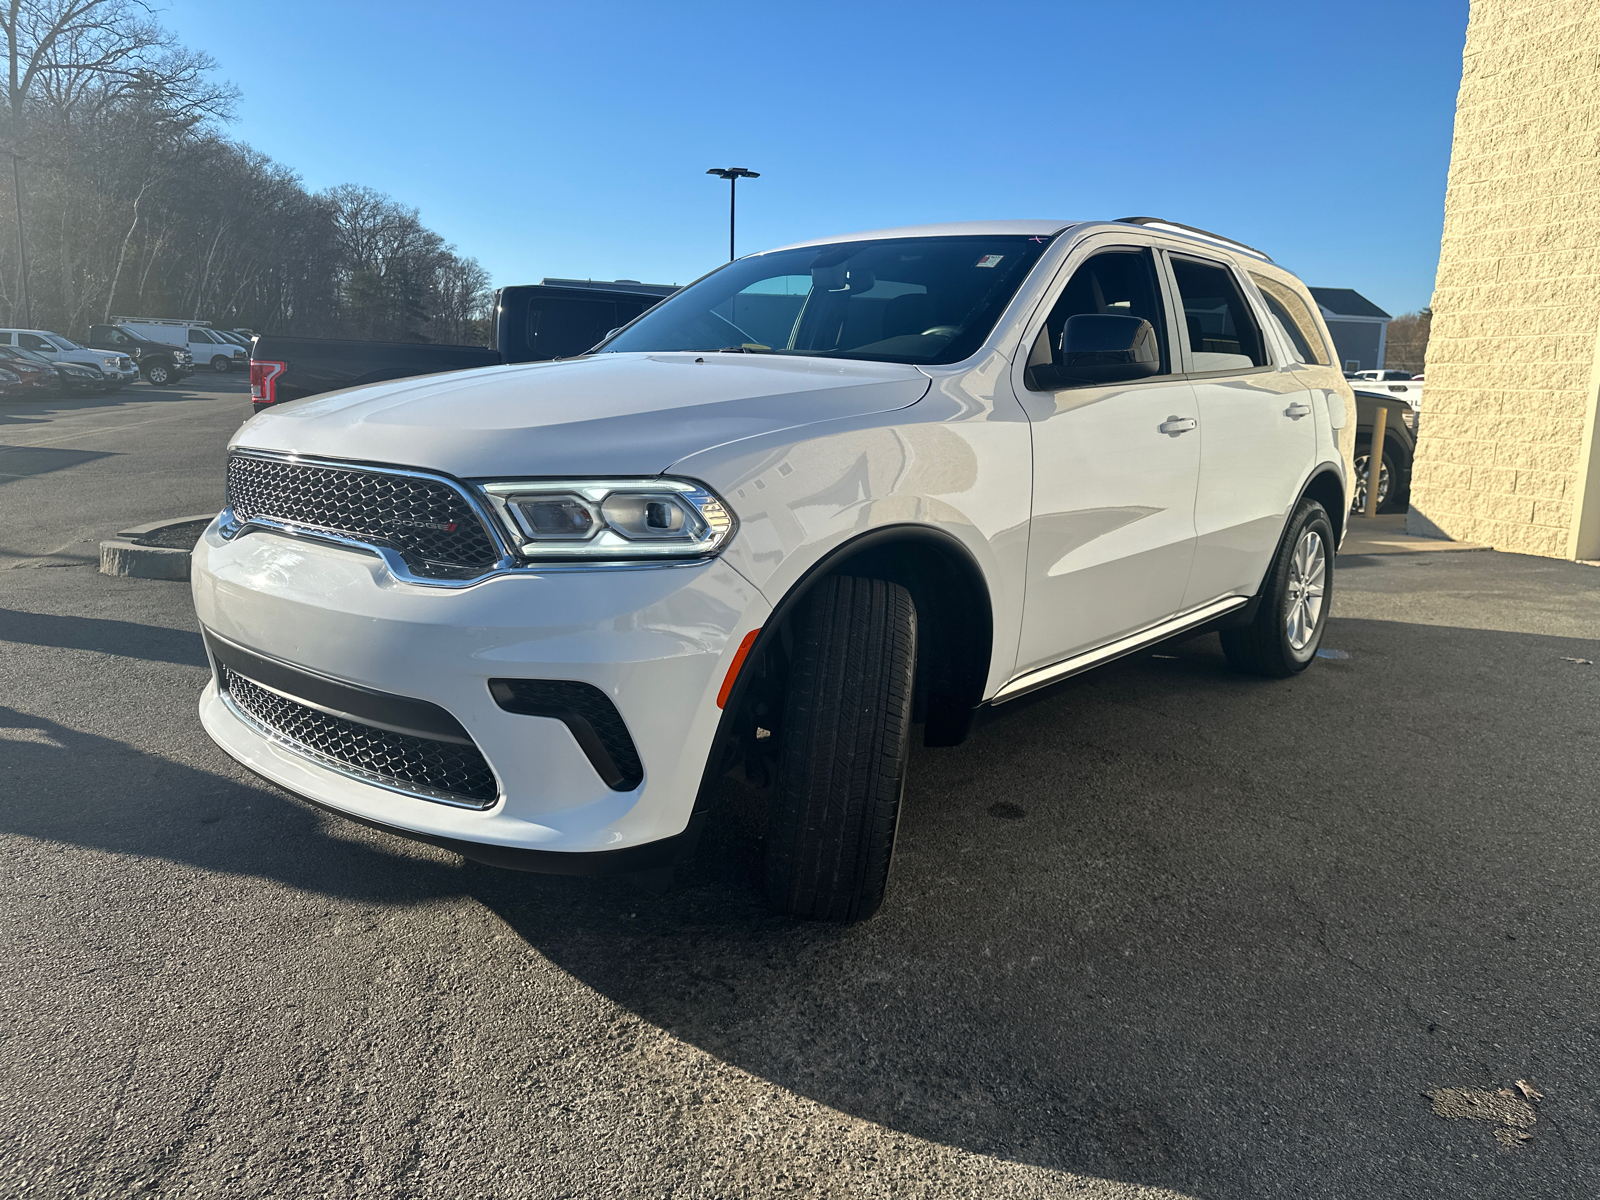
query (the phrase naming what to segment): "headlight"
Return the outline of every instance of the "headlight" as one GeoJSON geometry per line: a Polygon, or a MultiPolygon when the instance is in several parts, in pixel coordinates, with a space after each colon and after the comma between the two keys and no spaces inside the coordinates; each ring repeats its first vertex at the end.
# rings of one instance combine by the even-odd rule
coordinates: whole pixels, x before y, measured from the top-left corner
{"type": "Polygon", "coordinates": [[[718,553],[731,538],[738,524],[731,511],[707,488],[690,480],[658,479],[497,481],[480,485],[525,558],[547,559],[625,560],[704,557],[718,553]]]}

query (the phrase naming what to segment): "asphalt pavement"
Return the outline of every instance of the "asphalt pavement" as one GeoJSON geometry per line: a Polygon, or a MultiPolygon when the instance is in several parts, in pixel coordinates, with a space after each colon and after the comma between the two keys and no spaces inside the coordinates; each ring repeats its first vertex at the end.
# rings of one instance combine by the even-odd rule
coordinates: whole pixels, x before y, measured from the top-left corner
{"type": "Polygon", "coordinates": [[[249,410],[236,376],[52,404],[0,404],[0,1195],[35,1197],[901,1197],[1592,1197],[1600,1193],[1600,894],[1600,643],[1600,568],[1487,552],[1342,558],[1326,659],[1291,681],[1257,682],[1228,672],[1214,635],[1165,646],[993,712],[965,747],[914,752],[890,900],[872,922],[841,929],[773,917],[759,897],[759,799],[730,783],[698,855],[663,895],[629,883],[505,874],[329,816],[260,782],[210,745],[195,716],[206,667],[185,584],[99,576],[96,542],[123,526],[220,507],[224,442],[249,410]]]}

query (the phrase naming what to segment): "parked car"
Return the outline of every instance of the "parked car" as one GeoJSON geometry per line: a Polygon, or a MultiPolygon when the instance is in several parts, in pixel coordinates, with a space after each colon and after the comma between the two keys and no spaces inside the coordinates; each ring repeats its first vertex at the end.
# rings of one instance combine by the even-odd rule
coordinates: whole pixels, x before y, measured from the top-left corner
{"type": "Polygon", "coordinates": [[[53,368],[55,376],[52,388],[58,394],[65,395],[103,392],[113,386],[99,370],[90,364],[66,360],[52,361],[43,355],[17,347],[0,344],[0,361],[20,361],[35,367],[44,366],[53,368]]]}
{"type": "Polygon", "coordinates": [[[1371,443],[1376,423],[1376,411],[1380,406],[1387,410],[1386,425],[1379,486],[1378,513],[1405,512],[1409,505],[1409,490],[1416,442],[1418,413],[1405,399],[1360,387],[1354,391],[1357,417],[1353,463],[1352,510],[1365,511],[1371,443]]]}
{"type": "MultiPolygon", "coordinates": [[[[731,262],[645,313],[577,360],[502,366],[379,384],[267,410],[243,425],[228,448],[227,506],[193,550],[193,597],[213,668],[199,715],[218,745],[265,778],[340,813],[497,865],[570,874],[660,869],[693,849],[716,778],[730,771],[766,791],[765,892],[780,912],[844,921],[871,915],[885,891],[914,725],[932,746],[960,743],[980,706],[997,705],[1174,636],[1219,629],[1227,660],[1244,673],[1282,679],[1312,664],[1326,623],[1335,551],[1347,521],[1354,399],[1330,355],[1331,338],[1303,284],[1258,251],[1206,232],[1144,218],[1086,223],[1009,221],[891,230],[804,243],[731,262]]],[[[1283,694],[1284,720],[1333,729],[1331,712],[1295,708],[1304,692],[1283,694]]]]}
{"type": "Polygon", "coordinates": [[[154,385],[161,386],[177,382],[191,374],[194,368],[193,357],[187,349],[141,337],[115,324],[95,324],[90,327],[87,341],[90,348],[115,351],[128,356],[144,379],[154,385]]]}
{"type": "Polygon", "coordinates": [[[55,394],[61,386],[61,374],[56,365],[30,352],[14,347],[0,346],[0,360],[5,368],[18,376],[20,385],[15,394],[55,394]]]}
{"type": "Polygon", "coordinates": [[[71,362],[92,368],[104,381],[108,388],[120,386],[138,379],[138,372],[128,355],[83,347],[60,335],[45,330],[0,329],[0,346],[14,346],[56,363],[71,362]]]}
{"type": "Polygon", "coordinates": [[[26,390],[19,375],[0,366],[0,399],[11,399],[20,398],[26,390]]]}
{"type": "Polygon", "coordinates": [[[258,335],[253,343],[251,373],[252,401],[256,409],[326,391],[373,382],[476,367],[578,356],[677,289],[625,281],[605,285],[565,279],[559,283],[502,288],[495,295],[495,345],[487,347],[258,335]]]}
{"type": "Polygon", "coordinates": [[[208,366],[221,374],[234,369],[248,370],[249,351],[210,327],[208,322],[158,318],[114,317],[112,322],[135,336],[184,348],[190,353],[195,363],[208,366]]]}

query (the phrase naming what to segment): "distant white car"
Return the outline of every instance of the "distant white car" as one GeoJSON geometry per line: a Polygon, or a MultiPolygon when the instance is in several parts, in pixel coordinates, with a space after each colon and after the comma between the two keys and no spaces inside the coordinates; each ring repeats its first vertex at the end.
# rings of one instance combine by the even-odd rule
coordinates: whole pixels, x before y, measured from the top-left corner
{"type": "Polygon", "coordinates": [[[120,386],[138,380],[139,370],[128,355],[107,350],[86,348],[58,334],[42,330],[14,329],[0,329],[0,345],[26,350],[55,362],[70,362],[96,368],[110,386],[120,386]]]}
{"type": "MultiPolygon", "coordinates": [[[[264,777],[333,810],[494,864],[570,874],[658,869],[691,850],[723,772],[768,789],[765,891],[780,912],[842,921],[870,916],[885,893],[913,724],[931,746],[962,741],[979,706],[1000,704],[1181,633],[1219,628],[1226,657],[1240,671],[1281,679],[1311,666],[1326,624],[1335,557],[1349,507],[1355,397],[1331,359],[1329,334],[1302,282],[1259,252],[1215,235],[1144,217],[1117,221],[1006,221],[879,231],[807,242],[733,261],[653,307],[578,359],[470,369],[363,386],[272,407],[245,423],[229,445],[226,507],[192,550],[192,593],[213,669],[199,717],[219,746],[264,777]]],[[[1334,737],[1336,713],[1294,689],[1278,694],[1282,724],[1334,737]]]]}
{"type": "Polygon", "coordinates": [[[249,350],[203,322],[168,319],[115,317],[113,321],[137,336],[187,349],[192,356],[196,369],[207,365],[220,374],[234,369],[249,370],[249,350]]]}

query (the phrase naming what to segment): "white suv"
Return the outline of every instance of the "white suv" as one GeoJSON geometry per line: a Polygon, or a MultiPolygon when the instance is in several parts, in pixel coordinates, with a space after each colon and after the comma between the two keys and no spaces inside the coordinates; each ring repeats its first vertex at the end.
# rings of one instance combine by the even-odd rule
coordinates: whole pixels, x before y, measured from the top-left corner
{"type": "Polygon", "coordinates": [[[1302,284],[1256,250],[1174,223],[1138,218],[1112,222],[1007,221],[899,229],[810,242],[743,258],[697,281],[575,360],[478,369],[373,385],[272,408],[241,427],[229,452],[227,507],[194,548],[192,589],[215,673],[199,705],[205,729],[230,754],[283,788],[355,818],[495,864],[564,873],[658,870],[694,847],[714,778],[730,771],[769,791],[766,890],[780,911],[845,921],[871,915],[884,895],[913,725],[930,745],[960,742],[976,712],[1180,633],[1218,628],[1229,660],[1248,673],[1287,677],[1312,662],[1327,618],[1334,551],[1346,520],[1354,396],[1329,356],[1330,337],[1302,284]]]}

